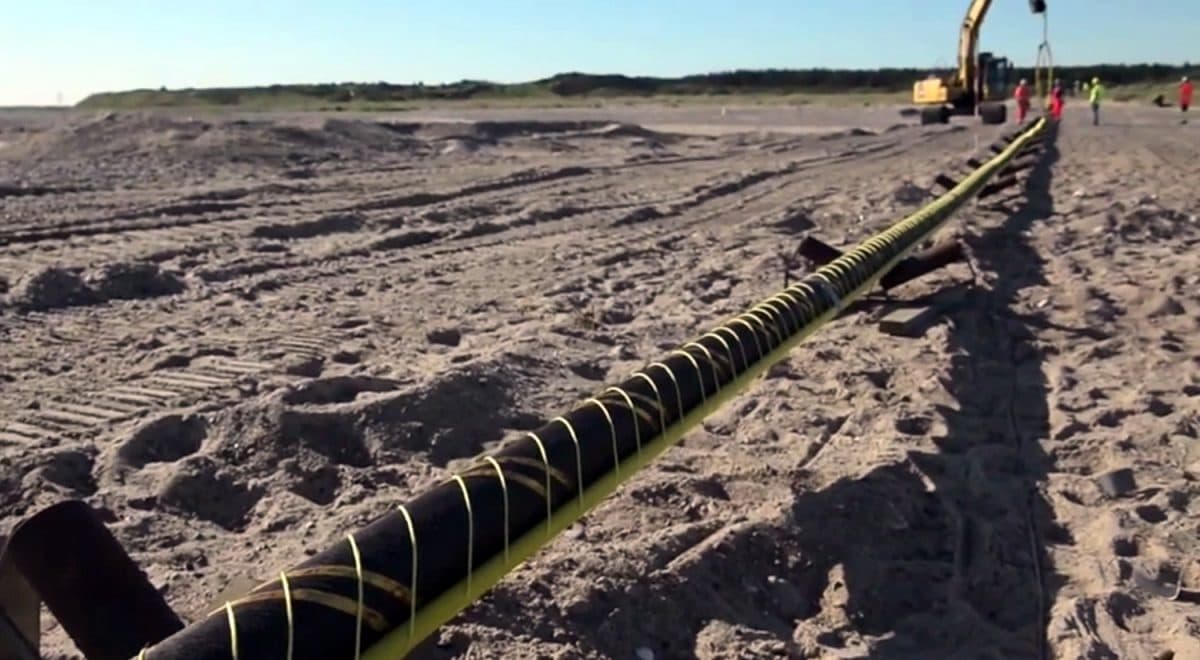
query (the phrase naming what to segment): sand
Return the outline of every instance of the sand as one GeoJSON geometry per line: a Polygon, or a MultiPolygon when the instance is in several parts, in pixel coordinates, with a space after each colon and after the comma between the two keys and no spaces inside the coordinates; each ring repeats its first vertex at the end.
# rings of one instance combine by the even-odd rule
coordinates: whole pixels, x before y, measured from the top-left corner
{"type": "MultiPolygon", "coordinates": [[[[185,618],[204,612],[230,582],[267,576],[323,548],[513,432],[528,429],[784,285],[784,263],[806,233],[845,247],[869,236],[927,200],[934,176],[985,146],[1000,130],[966,121],[925,129],[893,108],[635,108],[372,115],[0,112],[0,408],[0,533],[52,501],[80,497],[105,511],[112,530],[185,618]]],[[[1024,192],[964,209],[949,227],[968,243],[976,273],[958,264],[893,292],[900,298],[938,297],[955,302],[922,337],[891,337],[874,325],[885,308],[872,304],[837,321],[432,638],[419,657],[658,658],[1200,658],[1200,607],[1164,598],[1149,582],[1200,588],[1200,277],[1199,126],[1181,126],[1169,110],[1111,105],[1100,128],[1075,107],[1024,192]],[[1133,470],[1135,489],[1109,496],[1095,478],[1120,467],[1133,470]]],[[[53,624],[43,640],[48,657],[79,657],[53,624]]]]}

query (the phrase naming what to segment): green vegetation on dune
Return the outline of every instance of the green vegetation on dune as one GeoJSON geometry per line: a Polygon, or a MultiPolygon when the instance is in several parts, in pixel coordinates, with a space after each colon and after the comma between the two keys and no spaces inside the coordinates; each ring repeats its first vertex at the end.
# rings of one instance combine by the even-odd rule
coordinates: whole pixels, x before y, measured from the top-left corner
{"type": "MultiPolygon", "coordinates": [[[[469,80],[446,84],[338,83],[280,85],[234,88],[136,90],[93,94],[77,104],[83,108],[132,109],[158,107],[235,107],[241,109],[268,109],[401,108],[446,101],[525,105],[579,105],[610,99],[688,100],[755,97],[760,102],[810,102],[844,96],[863,101],[907,101],[913,82],[930,74],[928,70],[903,68],[848,70],[827,69],[735,71],[670,78],[568,73],[537,81],[511,84],[469,80]]],[[[1058,67],[1054,75],[1068,81],[1098,76],[1110,86],[1138,91],[1130,98],[1138,98],[1186,73],[1188,68],[1157,64],[1058,67]]],[[[1032,70],[1017,70],[1018,75],[1032,78],[1032,70]]]]}

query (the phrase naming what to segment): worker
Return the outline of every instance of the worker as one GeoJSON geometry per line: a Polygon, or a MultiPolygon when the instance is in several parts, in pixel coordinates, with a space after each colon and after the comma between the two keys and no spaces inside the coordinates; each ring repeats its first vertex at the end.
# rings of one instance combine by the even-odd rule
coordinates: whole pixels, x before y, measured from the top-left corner
{"type": "Polygon", "coordinates": [[[1018,123],[1024,123],[1028,111],[1030,107],[1030,92],[1026,79],[1021,79],[1015,89],[1014,96],[1017,107],[1017,117],[1018,123]]]}
{"type": "Polygon", "coordinates": [[[1179,101],[1183,117],[1180,123],[1187,124],[1187,113],[1191,103],[1194,89],[1193,84],[1187,76],[1183,76],[1179,89],[1179,101]]]}
{"type": "Polygon", "coordinates": [[[1051,117],[1055,120],[1060,120],[1062,116],[1064,102],[1064,91],[1061,80],[1056,80],[1051,91],[1050,106],[1051,117]]]}
{"type": "Polygon", "coordinates": [[[1091,105],[1093,116],[1093,125],[1098,125],[1099,121],[1100,104],[1103,93],[1103,88],[1098,77],[1094,77],[1090,85],[1089,100],[1091,105]]]}

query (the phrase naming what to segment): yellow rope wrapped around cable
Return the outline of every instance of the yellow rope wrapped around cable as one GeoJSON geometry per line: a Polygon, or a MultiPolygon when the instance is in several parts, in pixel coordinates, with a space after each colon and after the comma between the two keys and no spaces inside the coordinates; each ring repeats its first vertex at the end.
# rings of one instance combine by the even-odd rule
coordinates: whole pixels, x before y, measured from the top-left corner
{"type": "Polygon", "coordinates": [[[402,657],[586,513],[720,407],[751,386],[756,379],[872,287],[913,248],[932,235],[997,172],[1040,136],[1047,125],[1044,117],[1010,140],[1007,146],[941,197],[791,286],[647,366],[618,385],[609,387],[534,431],[514,439],[338,543],[138,655],[153,660],[227,660],[231,658],[285,658],[289,660],[392,660],[402,657]]]}

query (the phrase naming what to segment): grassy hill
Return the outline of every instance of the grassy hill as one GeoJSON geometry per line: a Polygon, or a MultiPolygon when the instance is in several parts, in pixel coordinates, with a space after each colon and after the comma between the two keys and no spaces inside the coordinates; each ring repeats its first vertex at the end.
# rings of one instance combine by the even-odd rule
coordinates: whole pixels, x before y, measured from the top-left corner
{"type": "MultiPolygon", "coordinates": [[[[471,101],[504,104],[574,104],[606,99],[670,98],[683,99],[754,96],[764,100],[789,100],[801,103],[815,96],[847,96],[858,99],[906,101],[913,82],[929,74],[929,70],[906,68],[886,68],[873,70],[825,69],[783,70],[745,70],[694,75],[675,78],[627,76],[616,74],[563,73],[546,79],[523,83],[499,83],[467,80],[447,84],[339,83],[275,85],[255,87],[159,90],[146,89],[92,94],[77,105],[83,108],[129,109],[159,107],[234,107],[244,109],[358,109],[414,106],[436,102],[471,101]]],[[[1183,67],[1159,64],[1109,65],[1058,67],[1055,75],[1068,81],[1099,76],[1110,86],[1148,89],[1175,80],[1187,70],[1183,67]]],[[[1017,70],[1018,75],[1032,78],[1032,70],[1017,70]]]]}

